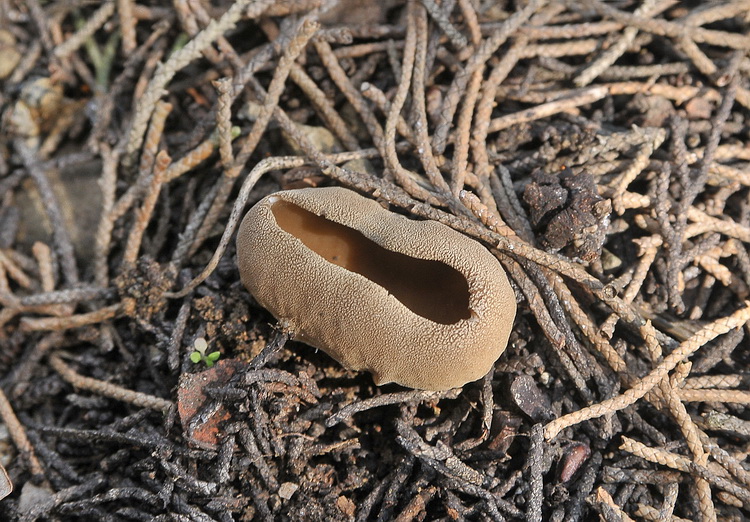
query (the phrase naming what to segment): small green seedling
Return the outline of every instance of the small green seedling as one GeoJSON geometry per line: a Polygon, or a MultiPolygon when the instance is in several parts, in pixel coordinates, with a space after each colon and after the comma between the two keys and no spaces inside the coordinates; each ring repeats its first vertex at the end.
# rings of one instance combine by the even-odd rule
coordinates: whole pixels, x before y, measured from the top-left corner
{"type": "Polygon", "coordinates": [[[196,364],[202,361],[205,363],[206,367],[211,368],[220,357],[221,353],[216,351],[206,354],[208,346],[207,341],[201,337],[194,340],[194,350],[190,355],[190,360],[196,364]]]}

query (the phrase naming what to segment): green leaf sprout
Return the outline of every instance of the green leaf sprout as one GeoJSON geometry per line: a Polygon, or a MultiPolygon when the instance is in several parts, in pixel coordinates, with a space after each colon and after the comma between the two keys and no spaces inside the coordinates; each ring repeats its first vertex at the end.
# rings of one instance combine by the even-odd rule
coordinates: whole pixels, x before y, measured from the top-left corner
{"type": "Polygon", "coordinates": [[[190,359],[193,363],[197,364],[202,361],[210,369],[220,357],[222,353],[216,351],[206,354],[206,351],[208,347],[208,344],[204,337],[199,337],[194,342],[194,350],[190,355],[190,359]]]}

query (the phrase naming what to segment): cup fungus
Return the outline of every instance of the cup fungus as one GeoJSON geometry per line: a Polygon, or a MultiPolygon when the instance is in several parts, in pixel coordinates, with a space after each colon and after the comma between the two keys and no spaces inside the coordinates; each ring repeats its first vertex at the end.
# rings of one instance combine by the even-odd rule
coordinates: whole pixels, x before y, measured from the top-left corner
{"type": "Polygon", "coordinates": [[[415,221],[383,209],[378,203],[344,188],[310,188],[278,192],[262,199],[245,215],[237,236],[237,258],[242,281],[258,302],[289,328],[296,339],[321,349],[349,369],[371,371],[377,385],[393,382],[417,389],[442,390],[461,386],[485,375],[506,347],[516,311],[515,295],[500,264],[482,245],[435,221],[415,221]]]}

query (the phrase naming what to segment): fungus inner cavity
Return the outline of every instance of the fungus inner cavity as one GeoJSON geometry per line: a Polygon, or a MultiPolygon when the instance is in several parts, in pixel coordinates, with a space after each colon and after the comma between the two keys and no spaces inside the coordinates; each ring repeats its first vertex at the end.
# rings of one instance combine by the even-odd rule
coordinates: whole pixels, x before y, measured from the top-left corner
{"type": "Polygon", "coordinates": [[[317,215],[294,204],[280,199],[270,206],[277,223],[283,230],[297,238],[307,247],[331,263],[361,275],[382,287],[413,312],[429,320],[442,324],[452,324],[471,317],[469,305],[469,289],[467,280],[459,271],[440,261],[420,259],[386,249],[356,230],[317,215]]]}

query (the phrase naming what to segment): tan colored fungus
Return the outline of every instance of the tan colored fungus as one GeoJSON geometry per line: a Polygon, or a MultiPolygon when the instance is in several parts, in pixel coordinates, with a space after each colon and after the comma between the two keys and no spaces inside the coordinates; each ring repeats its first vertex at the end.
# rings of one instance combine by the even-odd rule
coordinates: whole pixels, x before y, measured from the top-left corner
{"type": "Polygon", "coordinates": [[[499,263],[482,245],[435,221],[415,221],[383,209],[378,203],[344,188],[310,188],[278,192],[262,199],[245,215],[237,236],[237,255],[242,282],[259,302],[292,331],[296,339],[323,350],[349,369],[371,371],[377,385],[393,382],[417,389],[442,390],[461,386],[484,376],[506,347],[516,311],[515,296],[499,263]]]}

